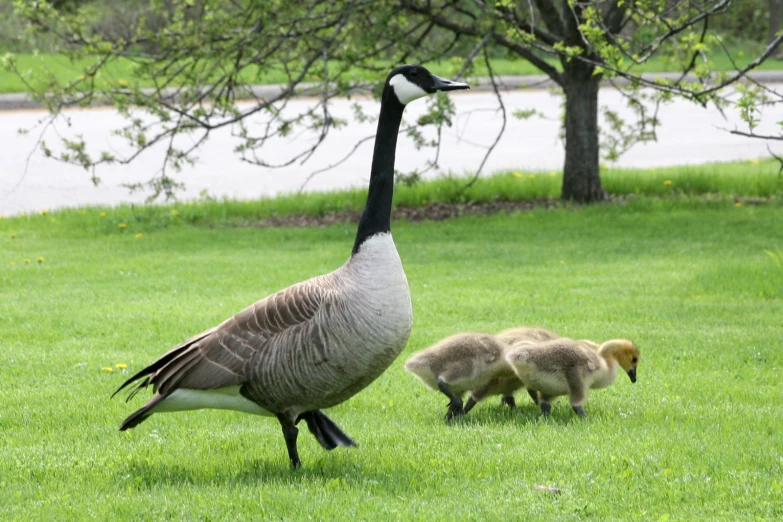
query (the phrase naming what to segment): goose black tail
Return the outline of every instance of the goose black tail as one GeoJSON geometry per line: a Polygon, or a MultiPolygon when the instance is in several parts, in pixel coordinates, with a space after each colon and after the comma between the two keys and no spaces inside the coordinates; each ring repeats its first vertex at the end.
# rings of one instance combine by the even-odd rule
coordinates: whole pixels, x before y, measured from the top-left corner
{"type": "Polygon", "coordinates": [[[128,429],[132,429],[152,415],[151,411],[161,401],[166,398],[166,395],[154,395],[144,406],[133,413],[123,421],[119,429],[120,431],[124,431],[128,429]]]}
{"type": "Polygon", "coordinates": [[[301,414],[297,420],[305,420],[309,430],[326,450],[331,450],[339,446],[355,446],[355,442],[348,436],[330,419],[320,410],[315,410],[301,414]]]}

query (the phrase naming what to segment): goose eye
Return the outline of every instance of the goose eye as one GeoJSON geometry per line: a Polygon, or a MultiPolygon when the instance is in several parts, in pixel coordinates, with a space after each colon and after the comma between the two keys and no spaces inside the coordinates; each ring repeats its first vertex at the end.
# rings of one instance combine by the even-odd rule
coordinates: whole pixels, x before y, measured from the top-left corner
{"type": "Polygon", "coordinates": [[[418,75],[418,70],[416,69],[412,69],[410,73],[410,76],[415,77],[418,75]]]}

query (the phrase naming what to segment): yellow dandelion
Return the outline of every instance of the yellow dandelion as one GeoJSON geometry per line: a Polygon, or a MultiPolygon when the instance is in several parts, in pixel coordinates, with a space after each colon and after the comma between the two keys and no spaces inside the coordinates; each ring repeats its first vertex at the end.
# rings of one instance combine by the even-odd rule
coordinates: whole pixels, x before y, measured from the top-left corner
{"type": "Polygon", "coordinates": [[[102,367],[102,371],[110,373],[113,372],[113,368],[111,367],[102,367]]]}
{"type": "Polygon", "coordinates": [[[666,186],[672,185],[672,181],[670,180],[665,180],[664,183],[664,185],[668,185],[666,186]]]}
{"type": "Polygon", "coordinates": [[[6,216],[1,214],[0,215],[0,220],[2,220],[6,218],[6,216]]]}
{"type": "Polygon", "coordinates": [[[11,266],[15,266],[16,264],[16,262],[15,261],[11,261],[9,262],[11,266]]]}
{"type": "Polygon", "coordinates": [[[40,212],[41,215],[46,215],[48,214],[48,210],[45,209],[40,212]]]}
{"type": "Polygon", "coordinates": [[[79,213],[81,215],[85,215],[88,213],[84,210],[80,210],[79,213]]]}
{"type": "Polygon", "coordinates": [[[531,179],[534,179],[536,177],[535,174],[530,174],[527,176],[531,179]]]}
{"type": "Polygon", "coordinates": [[[44,262],[44,257],[39,256],[39,257],[36,258],[36,260],[39,264],[44,262]]]}
{"type": "Polygon", "coordinates": [[[555,177],[556,175],[556,173],[554,172],[549,172],[548,176],[549,175],[551,177],[555,177]]]}
{"type": "Polygon", "coordinates": [[[103,211],[99,213],[100,217],[106,217],[108,215],[107,212],[103,211]]]}
{"type": "Polygon", "coordinates": [[[523,176],[523,174],[518,172],[514,172],[512,175],[517,178],[522,178],[523,176]]]}
{"type": "Polygon", "coordinates": [[[141,233],[137,233],[135,236],[136,239],[141,239],[143,236],[143,234],[141,233]]]}
{"type": "Polygon", "coordinates": [[[127,368],[127,364],[122,363],[118,363],[114,366],[118,369],[123,369],[127,368]]]}
{"type": "Polygon", "coordinates": [[[127,228],[127,224],[125,223],[122,223],[118,224],[118,226],[120,229],[124,229],[127,228]]]}
{"type": "Polygon", "coordinates": [[[734,206],[737,208],[741,207],[742,205],[742,203],[740,202],[736,202],[734,206]]]}
{"type": "Polygon", "coordinates": [[[25,264],[29,264],[31,262],[29,258],[25,258],[24,261],[25,264]]]}
{"type": "Polygon", "coordinates": [[[754,165],[758,165],[760,162],[761,161],[757,158],[752,161],[752,162],[754,165]]]}
{"type": "Polygon", "coordinates": [[[123,79],[119,79],[118,82],[121,86],[126,87],[129,85],[127,81],[123,79]]]}
{"type": "Polygon", "coordinates": [[[12,239],[14,239],[16,236],[16,234],[14,233],[10,233],[9,237],[12,239]]]}
{"type": "Polygon", "coordinates": [[[246,205],[247,205],[251,202],[249,200],[245,200],[242,202],[246,205]]]}
{"type": "Polygon", "coordinates": [[[743,50],[739,50],[737,53],[738,58],[739,57],[743,57],[745,54],[743,50]]]}
{"type": "Polygon", "coordinates": [[[652,168],[649,168],[650,173],[651,172],[654,172],[656,170],[653,166],[652,168]]]}
{"type": "Polygon", "coordinates": [[[172,209],[171,211],[171,215],[174,217],[179,217],[181,215],[179,211],[175,209],[172,209]]]}

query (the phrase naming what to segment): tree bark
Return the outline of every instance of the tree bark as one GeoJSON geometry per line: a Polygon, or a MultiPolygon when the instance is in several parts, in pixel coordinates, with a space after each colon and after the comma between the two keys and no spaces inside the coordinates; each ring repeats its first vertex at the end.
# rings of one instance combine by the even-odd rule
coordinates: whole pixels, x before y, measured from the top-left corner
{"type": "MultiPolygon", "coordinates": [[[[770,12],[770,22],[767,42],[771,42],[777,35],[777,34],[781,29],[781,24],[783,20],[783,0],[768,0],[768,4],[770,12]]],[[[777,58],[781,58],[781,50],[777,49],[773,55],[777,58]]]]}
{"type": "Polygon", "coordinates": [[[601,75],[592,75],[592,68],[582,63],[571,62],[564,72],[564,88],[566,100],[565,121],[565,159],[563,185],[561,197],[566,200],[585,202],[603,201],[608,197],[601,184],[599,166],[598,95],[601,75]]]}

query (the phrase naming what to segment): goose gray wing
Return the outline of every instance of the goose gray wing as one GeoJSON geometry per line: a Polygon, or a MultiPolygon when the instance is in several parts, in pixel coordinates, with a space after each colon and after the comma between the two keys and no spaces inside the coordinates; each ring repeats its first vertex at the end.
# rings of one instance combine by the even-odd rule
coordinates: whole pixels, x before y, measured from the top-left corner
{"type": "Polygon", "coordinates": [[[293,285],[258,301],[217,326],[203,332],[174,347],[159,359],[130,378],[114,394],[136,381],[142,379],[129,395],[128,400],[140,390],[152,385],[154,392],[164,396],[178,388],[199,389],[214,389],[243,384],[249,378],[247,363],[256,353],[269,349],[271,340],[288,330],[309,322],[323,305],[332,291],[321,283],[323,278],[316,278],[293,285]]]}

